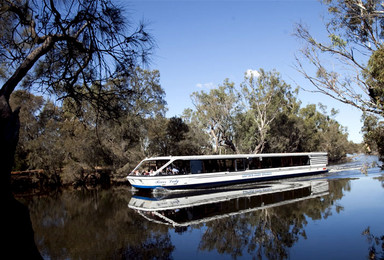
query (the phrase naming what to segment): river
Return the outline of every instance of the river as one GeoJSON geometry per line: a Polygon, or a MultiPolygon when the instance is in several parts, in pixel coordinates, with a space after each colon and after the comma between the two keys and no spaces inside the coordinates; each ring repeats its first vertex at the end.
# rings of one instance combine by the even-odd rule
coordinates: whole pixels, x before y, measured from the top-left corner
{"type": "Polygon", "coordinates": [[[44,259],[370,259],[384,259],[384,173],[377,167],[367,167],[377,158],[370,156],[358,156],[348,163],[329,167],[329,173],[321,175],[248,185],[230,187],[198,192],[174,192],[150,194],[139,193],[126,186],[115,187],[110,189],[74,190],[65,190],[48,194],[17,197],[29,208],[34,231],[36,244],[44,259]]]}

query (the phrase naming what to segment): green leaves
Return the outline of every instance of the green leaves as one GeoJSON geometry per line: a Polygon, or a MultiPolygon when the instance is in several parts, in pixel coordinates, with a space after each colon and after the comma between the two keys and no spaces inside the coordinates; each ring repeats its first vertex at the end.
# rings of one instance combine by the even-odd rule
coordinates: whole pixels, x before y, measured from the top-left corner
{"type": "Polygon", "coordinates": [[[347,42],[339,36],[332,33],[329,36],[329,37],[331,40],[332,47],[345,48],[347,46],[347,42]]]}
{"type": "Polygon", "coordinates": [[[218,88],[212,89],[207,93],[203,91],[192,93],[191,97],[196,109],[196,115],[201,123],[203,129],[208,132],[211,138],[214,153],[218,153],[221,146],[225,146],[226,141],[231,141],[234,137],[234,123],[235,117],[241,108],[239,101],[239,94],[235,89],[234,83],[226,79],[218,88]]]}

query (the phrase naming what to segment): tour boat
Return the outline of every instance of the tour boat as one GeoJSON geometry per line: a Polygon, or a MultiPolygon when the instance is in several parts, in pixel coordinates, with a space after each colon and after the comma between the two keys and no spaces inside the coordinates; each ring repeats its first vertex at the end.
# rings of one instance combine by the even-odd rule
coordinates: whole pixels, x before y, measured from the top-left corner
{"type": "Polygon", "coordinates": [[[215,187],[242,183],[246,183],[271,179],[277,179],[324,173],[327,172],[327,166],[328,160],[327,153],[319,152],[313,152],[311,153],[288,153],[254,154],[214,155],[186,156],[172,156],[147,158],[141,161],[127,177],[128,180],[134,188],[143,189],[155,189],[159,188],[170,189],[185,189],[215,187]]]}

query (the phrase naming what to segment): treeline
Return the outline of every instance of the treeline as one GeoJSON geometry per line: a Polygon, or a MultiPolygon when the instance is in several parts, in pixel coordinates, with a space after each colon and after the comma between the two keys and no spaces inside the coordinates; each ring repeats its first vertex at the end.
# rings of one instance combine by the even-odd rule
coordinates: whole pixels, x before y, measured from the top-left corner
{"type": "Polygon", "coordinates": [[[255,75],[251,73],[246,73],[243,82],[238,86],[226,79],[219,87],[208,92],[203,91],[193,93],[192,97],[196,110],[189,110],[187,114],[198,122],[195,127],[202,129],[208,134],[213,152],[219,152],[227,151],[229,147],[233,152],[246,153],[258,153],[327,151],[331,162],[339,161],[345,158],[347,152],[355,151],[359,147],[348,141],[347,129],[340,125],[335,119],[338,112],[333,109],[328,114],[326,106],[311,104],[303,107],[298,97],[298,89],[294,89],[283,80],[278,72],[274,71],[267,72],[262,69],[255,75]]]}
{"type": "Polygon", "coordinates": [[[245,75],[244,82],[238,86],[226,79],[223,84],[214,89],[192,93],[192,99],[195,107],[186,109],[181,117],[166,118],[167,105],[165,101],[165,93],[160,84],[160,71],[150,71],[137,68],[133,76],[127,78],[115,79],[109,83],[108,89],[110,93],[124,85],[130,89],[125,96],[101,95],[98,99],[99,105],[87,103],[87,97],[80,103],[68,100],[52,102],[42,96],[34,95],[25,90],[14,91],[10,103],[14,107],[21,106],[20,117],[21,125],[14,170],[41,169],[48,175],[48,181],[57,184],[84,181],[89,177],[89,172],[95,169],[109,169],[114,171],[115,175],[123,177],[142,159],[149,156],[223,153],[254,153],[320,151],[328,152],[330,161],[341,160],[356,147],[348,141],[346,129],[335,120],[336,111],[332,110],[329,115],[324,106],[308,105],[303,108],[297,97],[298,92],[283,81],[277,71],[267,72],[261,70],[257,77],[245,75]],[[98,107],[109,106],[108,113],[98,107]]]}

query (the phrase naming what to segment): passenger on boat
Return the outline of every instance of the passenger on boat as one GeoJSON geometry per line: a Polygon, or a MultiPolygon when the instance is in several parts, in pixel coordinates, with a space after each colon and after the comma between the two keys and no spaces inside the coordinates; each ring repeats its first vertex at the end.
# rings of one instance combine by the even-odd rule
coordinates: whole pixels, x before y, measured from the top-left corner
{"type": "Polygon", "coordinates": [[[139,171],[138,170],[134,170],[136,171],[130,173],[130,175],[141,175],[139,171]]]}
{"type": "Polygon", "coordinates": [[[175,167],[173,168],[172,169],[172,174],[177,175],[175,174],[179,174],[179,170],[175,167]]]}

